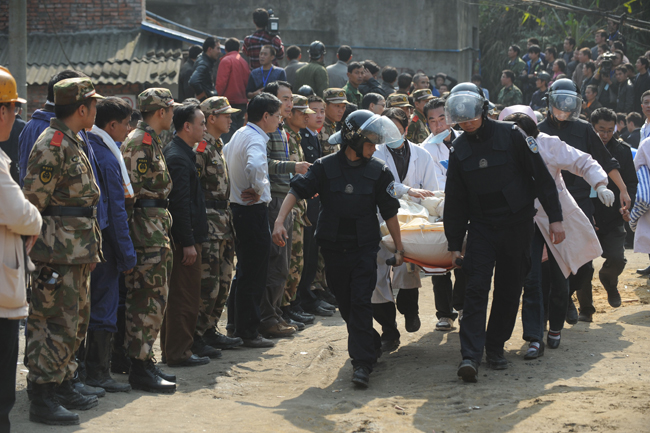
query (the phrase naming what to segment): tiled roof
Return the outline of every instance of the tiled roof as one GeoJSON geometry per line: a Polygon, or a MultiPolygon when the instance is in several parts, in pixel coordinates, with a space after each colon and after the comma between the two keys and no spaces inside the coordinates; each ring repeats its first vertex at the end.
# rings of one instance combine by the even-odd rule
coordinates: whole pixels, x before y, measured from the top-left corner
{"type": "MultiPolygon", "coordinates": [[[[140,30],[135,31],[89,32],[81,32],[73,34],[32,34],[28,36],[27,66],[27,85],[45,85],[54,74],[71,67],[83,72],[92,78],[95,84],[111,85],[116,84],[131,84],[135,83],[168,86],[177,83],[182,57],[182,42],[140,30]]],[[[0,53],[0,64],[8,65],[8,50],[2,49],[0,53]]],[[[6,36],[0,36],[0,47],[6,47],[8,42],[6,36]]]]}

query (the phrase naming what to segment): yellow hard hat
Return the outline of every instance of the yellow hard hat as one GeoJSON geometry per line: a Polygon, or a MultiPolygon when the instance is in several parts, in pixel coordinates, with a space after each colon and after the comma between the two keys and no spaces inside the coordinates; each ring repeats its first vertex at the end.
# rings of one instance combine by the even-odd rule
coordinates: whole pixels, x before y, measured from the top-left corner
{"type": "Polygon", "coordinates": [[[0,103],[8,103],[13,102],[26,103],[26,100],[18,97],[16,81],[15,80],[9,71],[9,70],[4,67],[0,66],[0,103]]]}

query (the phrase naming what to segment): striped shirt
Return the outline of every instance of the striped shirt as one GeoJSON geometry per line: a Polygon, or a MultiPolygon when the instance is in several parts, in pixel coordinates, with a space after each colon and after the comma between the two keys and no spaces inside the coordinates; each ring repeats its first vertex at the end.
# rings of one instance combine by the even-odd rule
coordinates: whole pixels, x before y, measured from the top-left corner
{"type": "Polygon", "coordinates": [[[636,231],[636,226],[639,220],[650,208],[650,170],[648,166],[642,165],[637,171],[638,184],[637,189],[634,207],[630,213],[631,220],[629,224],[633,231],[636,231]]]}

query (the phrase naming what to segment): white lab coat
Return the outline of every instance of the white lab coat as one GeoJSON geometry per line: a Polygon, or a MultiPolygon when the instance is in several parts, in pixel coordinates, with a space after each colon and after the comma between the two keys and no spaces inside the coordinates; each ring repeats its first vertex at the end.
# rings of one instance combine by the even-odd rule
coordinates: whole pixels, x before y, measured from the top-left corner
{"type": "MultiPolygon", "coordinates": [[[[432,143],[433,133],[419,145],[430,153],[434,163],[435,172],[439,187],[441,191],[445,191],[447,169],[441,163],[441,161],[448,161],[450,152],[449,149],[445,143],[432,143]]],[[[451,128],[452,141],[460,135],[460,133],[451,128]]]]}
{"type": "MultiPolygon", "coordinates": [[[[635,230],[634,247],[634,252],[646,253],[650,253],[650,212],[645,212],[639,219],[635,230]]],[[[634,160],[635,170],[639,170],[640,166],[645,166],[650,167],[650,137],[641,141],[634,160]]]]}
{"type": "MultiPolygon", "coordinates": [[[[403,182],[400,182],[395,163],[389,149],[384,145],[379,145],[373,156],[384,161],[389,168],[395,179],[395,190],[398,198],[407,193],[410,187],[432,191],[439,190],[432,159],[429,153],[419,146],[409,142],[410,150],[410,157],[407,175],[403,182]]],[[[391,289],[410,289],[422,287],[418,269],[408,263],[392,269],[392,285],[391,281],[391,267],[384,262],[394,254],[381,245],[378,255],[377,284],[372,297],[372,303],[396,302],[391,289]]]]}
{"type": "Polygon", "coordinates": [[[562,209],[563,221],[563,226],[566,236],[565,240],[559,244],[552,244],[549,235],[549,224],[548,217],[538,199],[534,200],[537,211],[535,221],[546,241],[550,253],[552,253],[565,277],[575,272],[584,264],[602,255],[602,250],[594,229],[591,223],[579,207],[567,189],[561,174],[562,169],[581,177],[593,187],[600,182],[607,181],[607,175],[600,165],[589,155],[565,143],[557,137],[540,132],[537,138],[539,152],[556,184],[562,209]]]}

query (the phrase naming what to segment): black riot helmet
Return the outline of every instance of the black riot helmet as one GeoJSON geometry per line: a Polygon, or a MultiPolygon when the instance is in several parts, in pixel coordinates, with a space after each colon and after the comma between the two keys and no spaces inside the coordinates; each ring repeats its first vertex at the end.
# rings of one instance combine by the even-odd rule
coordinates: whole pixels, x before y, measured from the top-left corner
{"type": "Polygon", "coordinates": [[[447,124],[451,125],[476,119],[480,117],[486,117],[489,107],[489,102],[484,96],[482,89],[473,83],[466,82],[455,85],[447,97],[445,105],[445,116],[447,124]]]}
{"type": "Polygon", "coordinates": [[[582,103],[582,98],[574,82],[569,79],[559,79],[552,84],[548,90],[547,95],[547,99],[549,115],[552,115],[558,122],[567,121],[573,121],[578,119],[581,111],[582,103]]]}
{"type": "Polygon", "coordinates": [[[551,81],[551,77],[550,74],[544,71],[542,71],[536,74],[536,78],[541,80],[545,82],[547,86],[550,81],[551,81]]]}
{"type": "Polygon", "coordinates": [[[307,85],[303,85],[298,89],[297,94],[307,97],[308,97],[315,94],[311,86],[307,85]]]}
{"type": "Polygon", "coordinates": [[[397,141],[403,141],[403,137],[392,120],[387,117],[377,115],[368,110],[356,110],[345,119],[341,130],[330,137],[328,141],[331,144],[341,144],[349,147],[353,149],[358,157],[364,158],[363,153],[364,142],[368,141],[376,145],[385,144],[389,145],[397,141]]]}
{"type": "Polygon", "coordinates": [[[318,41],[313,41],[310,45],[308,52],[310,56],[310,59],[317,59],[321,58],[325,53],[326,55],[326,50],[325,46],[322,42],[318,41]]]}

